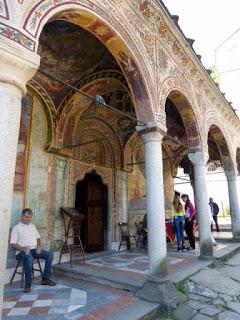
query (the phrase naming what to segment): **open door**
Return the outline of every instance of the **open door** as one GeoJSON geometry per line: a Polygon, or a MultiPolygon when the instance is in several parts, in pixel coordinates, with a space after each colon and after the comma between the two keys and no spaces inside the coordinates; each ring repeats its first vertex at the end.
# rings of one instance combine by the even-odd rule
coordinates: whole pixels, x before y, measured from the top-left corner
{"type": "Polygon", "coordinates": [[[106,239],[104,239],[104,235],[107,228],[107,187],[103,184],[100,176],[95,173],[92,173],[85,176],[84,180],[78,182],[76,188],[76,200],[75,204],[76,208],[81,210],[85,215],[85,219],[81,230],[82,234],[81,238],[86,251],[91,252],[100,251],[104,250],[104,244],[106,239]]]}

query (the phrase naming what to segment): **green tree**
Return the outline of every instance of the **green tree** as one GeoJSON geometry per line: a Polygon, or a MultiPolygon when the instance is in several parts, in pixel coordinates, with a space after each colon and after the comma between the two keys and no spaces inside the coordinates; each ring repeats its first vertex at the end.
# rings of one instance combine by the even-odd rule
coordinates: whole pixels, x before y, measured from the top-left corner
{"type": "Polygon", "coordinates": [[[219,87],[220,83],[220,77],[219,72],[216,66],[214,65],[212,66],[211,66],[209,70],[210,70],[210,76],[216,85],[219,87]]]}

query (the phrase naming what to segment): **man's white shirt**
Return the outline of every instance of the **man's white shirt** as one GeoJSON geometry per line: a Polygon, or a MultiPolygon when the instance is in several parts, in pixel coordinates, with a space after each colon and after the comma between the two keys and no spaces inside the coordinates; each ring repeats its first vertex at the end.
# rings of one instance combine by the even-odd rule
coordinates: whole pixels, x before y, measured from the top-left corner
{"type": "MultiPolygon", "coordinates": [[[[12,230],[11,234],[10,243],[11,244],[16,244],[22,247],[30,246],[30,249],[36,249],[37,245],[37,239],[40,239],[40,235],[34,224],[30,223],[31,224],[24,224],[23,222],[19,222],[12,230]]],[[[20,253],[16,250],[16,254],[20,253]]]]}

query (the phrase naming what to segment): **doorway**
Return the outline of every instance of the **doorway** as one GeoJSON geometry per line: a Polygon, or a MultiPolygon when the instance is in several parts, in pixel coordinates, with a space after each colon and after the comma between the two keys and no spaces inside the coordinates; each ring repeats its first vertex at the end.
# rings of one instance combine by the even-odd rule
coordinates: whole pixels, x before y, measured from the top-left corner
{"type": "Polygon", "coordinates": [[[94,171],[85,176],[83,180],[77,182],[76,189],[76,194],[75,207],[82,212],[86,216],[82,224],[81,233],[81,237],[84,248],[86,252],[91,252],[102,251],[107,248],[107,226],[108,204],[108,190],[107,186],[103,184],[101,177],[94,171]]]}

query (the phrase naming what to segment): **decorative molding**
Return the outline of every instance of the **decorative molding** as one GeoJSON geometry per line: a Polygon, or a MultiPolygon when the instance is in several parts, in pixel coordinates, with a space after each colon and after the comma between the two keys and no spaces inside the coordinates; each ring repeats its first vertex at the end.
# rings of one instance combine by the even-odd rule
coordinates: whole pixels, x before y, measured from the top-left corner
{"type": "Polygon", "coordinates": [[[0,23],[0,35],[1,35],[19,44],[25,48],[33,52],[35,51],[35,42],[31,39],[18,30],[5,24],[1,22],[0,23]]]}
{"type": "Polygon", "coordinates": [[[57,7],[64,5],[78,4],[82,6],[84,6],[91,9],[96,9],[94,4],[91,1],[87,0],[41,0],[32,8],[24,23],[23,27],[29,34],[35,38],[37,37],[38,32],[41,21],[48,15],[50,11],[51,11],[57,7]]]}
{"type": "Polygon", "coordinates": [[[9,13],[6,0],[0,0],[0,18],[2,18],[8,20],[9,20],[9,13]]]}

